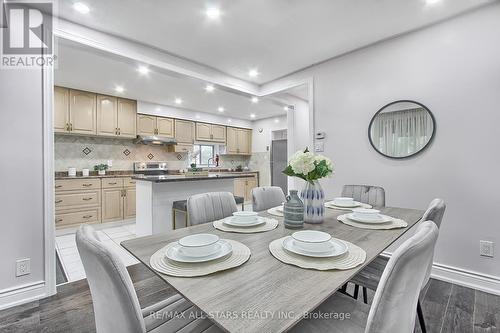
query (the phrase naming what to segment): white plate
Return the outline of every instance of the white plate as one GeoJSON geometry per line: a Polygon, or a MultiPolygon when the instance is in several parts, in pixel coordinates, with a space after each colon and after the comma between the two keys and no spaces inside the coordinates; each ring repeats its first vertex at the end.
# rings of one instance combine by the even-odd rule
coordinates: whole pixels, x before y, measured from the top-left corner
{"type": "Polygon", "coordinates": [[[352,204],[348,205],[337,203],[334,201],[330,201],[325,204],[330,205],[342,208],[353,208],[362,206],[362,203],[360,202],[354,201],[352,204]]]}
{"type": "Polygon", "coordinates": [[[378,224],[392,222],[393,218],[389,216],[380,214],[379,213],[378,218],[374,219],[369,219],[356,217],[353,213],[349,213],[348,215],[347,213],[347,218],[356,222],[359,222],[369,224],[378,224]]]}
{"type": "Polygon", "coordinates": [[[257,212],[245,211],[241,211],[237,212],[234,212],[232,216],[242,221],[248,222],[252,221],[252,222],[258,217],[258,213],[257,212]]]}
{"type": "Polygon", "coordinates": [[[198,263],[205,262],[218,259],[223,257],[231,253],[232,253],[232,248],[231,244],[223,240],[219,240],[217,245],[221,244],[220,245],[220,249],[216,252],[206,256],[201,257],[197,257],[187,256],[182,253],[180,244],[176,244],[168,249],[166,252],[166,257],[171,260],[179,262],[188,263],[198,263]]]}
{"type": "Polygon", "coordinates": [[[323,252],[312,252],[301,248],[295,245],[295,240],[291,236],[287,236],[283,241],[282,245],[284,249],[293,253],[305,256],[322,258],[333,257],[339,256],[345,254],[348,250],[348,246],[342,241],[338,239],[332,238],[329,242],[331,245],[330,250],[323,252]]]}
{"type": "Polygon", "coordinates": [[[242,227],[251,227],[260,225],[266,222],[266,221],[267,220],[262,217],[258,216],[255,221],[251,222],[241,221],[234,217],[229,217],[225,219],[223,223],[231,226],[242,227]]]}

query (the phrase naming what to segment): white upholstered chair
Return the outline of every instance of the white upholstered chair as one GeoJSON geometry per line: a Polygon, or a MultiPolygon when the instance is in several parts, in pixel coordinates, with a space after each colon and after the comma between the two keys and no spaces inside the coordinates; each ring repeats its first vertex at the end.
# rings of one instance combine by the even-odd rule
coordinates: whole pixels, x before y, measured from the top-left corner
{"type": "Polygon", "coordinates": [[[369,204],[375,207],[385,207],[385,192],[384,188],[378,186],[366,185],[344,185],[341,196],[346,197],[352,197],[356,201],[364,203],[369,204]]]}
{"type": "Polygon", "coordinates": [[[105,246],[99,239],[94,229],[88,225],[82,225],[76,234],[76,243],[86,274],[92,298],[97,332],[104,333],[115,332],[130,333],[153,332],[157,333],[178,332],[219,332],[218,328],[210,320],[203,318],[201,311],[179,294],[141,310],[137,296],[130,277],[124,265],[116,254],[105,246]],[[183,313],[184,315],[171,315],[175,313],[183,313]]]}
{"type": "Polygon", "coordinates": [[[187,203],[187,207],[189,223],[190,225],[194,225],[211,222],[222,219],[231,215],[238,210],[233,194],[229,192],[213,192],[194,195],[188,198],[187,203]]]}
{"type": "MultiPolygon", "coordinates": [[[[384,270],[389,260],[389,257],[380,255],[368,265],[350,281],[357,286],[362,286],[363,290],[363,299],[366,304],[367,302],[367,289],[376,290],[384,270]]],[[[424,221],[433,221],[439,229],[445,212],[446,206],[445,201],[436,197],[429,205],[421,220],[424,221]]],[[[426,333],[426,327],[425,322],[419,301],[417,304],[417,313],[422,332],[426,333]]],[[[432,260],[427,268],[423,287],[428,283],[432,266],[432,260]]],[[[358,288],[356,286],[354,297],[357,298],[357,292],[358,288]]]]}
{"type": "Polygon", "coordinates": [[[252,194],[253,212],[261,211],[281,205],[285,200],[285,195],[280,187],[274,186],[264,186],[262,187],[257,187],[252,189],[252,194]]]}
{"type": "Polygon", "coordinates": [[[293,328],[291,332],[347,332],[351,333],[355,332],[376,333],[382,332],[413,333],[415,324],[415,312],[421,288],[426,278],[427,268],[432,261],[434,248],[438,235],[438,229],[434,222],[426,221],[419,226],[416,233],[399,247],[388,261],[377,288],[371,307],[344,294],[340,293],[335,294],[313,311],[317,314],[350,314],[349,318],[341,320],[333,318],[325,318],[320,319],[314,318],[314,314],[301,321],[293,328]]]}

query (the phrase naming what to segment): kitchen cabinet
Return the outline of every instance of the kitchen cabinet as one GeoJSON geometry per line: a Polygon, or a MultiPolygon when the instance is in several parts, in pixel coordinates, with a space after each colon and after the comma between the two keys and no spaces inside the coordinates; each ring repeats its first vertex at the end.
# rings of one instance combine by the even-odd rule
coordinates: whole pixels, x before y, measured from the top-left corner
{"type": "Polygon", "coordinates": [[[108,188],[106,189],[102,189],[102,209],[101,207],[102,215],[102,222],[107,222],[121,220],[123,219],[123,188],[108,188]]]}
{"type": "Polygon", "coordinates": [[[236,155],[251,155],[251,142],[252,130],[231,127],[227,127],[227,134],[226,153],[236,155]]]}
{"type": "Polygon", "coordinates": [[[117,178],[102,178],[102,222],[107,222],[127,219],[135,217],[136,194],[135,181],[131,178],[115,177],[117,178]]]}
{"type": "Polygon", "coordinates": [[[159,117],[149,115],[137,114],[137,135],[152,136],[157,135],[165,137],[174,137],[174,119],[171,118],[159,117]]]}
{"type": "Polygon", "coordinates": [[[117,136],[118,132],[117,129],[118,117],[117,98],[115,97],[101,95],[97,95],[96,99],[97,101],[97,134],[105,136],[117,136]]]}
{"type": "Polygon", "coordinates": [[[125,189],[124,190],[124,219],[133,218],[136,216],[136,191],[135,187],[130,187],[125,189]]]}
{"type": "Polygon", "coordinates": [[[188,144],[192,144],[194,143],[195,133],[195,127],[194,122],[183,120],[176,119],[175,122],[175,138],[178,143],[188,144]]]}
{"type": "Polygon", "coordinates": [[[244,198],[245,202],[250,202],[252,201],[252,197],[251,193],[252,189],[258,186],[257,176],[250,176],[247,178],[236,178],[234,181],[234,190],[233,192],[235,196],[239,196],[244,198]]]}
{"type": "Polygon", "coordinates": [[[134,100],[119,98],[117,100],[117,120],[118,136],[125,138],[136,138],[136,130],[137,108],[137,102],[134,100]]]}
{"type": "Polygon", "coordinates": [[[70,89],[69,94],[70,98],[69,107],[69,132],[76,134],[97,134],[96,115],[96,94],[94,93],[83,91],[70,89]]]}
{"type": "Polygon", "coordinates": [[[204,123],[196,123],[196,140],[199,141],[221,142],[226,143],[226,127],[221,125],[212,124],[204,123]]]}
{"type": "Polygon", "coordinates": [[[69,90],[70,89],[56,86],[54,88],[54,113],[53,111],[54,131],[56,133],[69,133],[69,90]]]}

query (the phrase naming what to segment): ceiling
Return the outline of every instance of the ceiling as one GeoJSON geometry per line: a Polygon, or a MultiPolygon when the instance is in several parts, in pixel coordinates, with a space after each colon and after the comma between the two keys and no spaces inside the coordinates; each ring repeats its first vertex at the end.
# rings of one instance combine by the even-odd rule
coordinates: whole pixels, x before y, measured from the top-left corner
{"type": "Polygon", "coordinates": [[[425,0],[316,0],[312,1],[296,0],[209,0],[204,1],[186,0],[152,0],[148,1],[132,0],[78,0],[90,6],[89,14],[78,13],[71,7],[76,0],[60,0],[59,5],[59,16],[70,21],[118,36],[156,47],[169,53],[219,70],[231,76],[261,84],[314,64],[390,37],[414,30],[493,1],[489,0],[439,0],[431,6],[425,0]],[[209,20],[205,15],[206,6],[217,6],[223,13],[218,20],[209,20]],[[255,68],[261,73],[255,78],[249,78],[248,71],[255,68]]]}
{"type": "Polygon", "coordinates": [[[206,83],[201,81],[170,73],[163,72],[151,67],[148,75],[141,75],[138,71],[138,64],[132,60],[103,52],[63,40],[58,40],[58,62],[55,72],[55,83],[58,85],[107,94],[120,96],[160,104],[178,107],[175,103],[176,98],[182,98],[182,108],[247,120],[255,120],[284,114],[283,104],[278,103],[270,99],[260,99],[258,104],[252,103],[249,96],[237,92],[217,89],[210,93],[205,91],[206,83]],[[121,85],[125,90],[122,94],[117,93],[114,88],[121,85]],[[218,110],[218,106],[223,106],[225,110],[222,114],[218,110]],[[255,114],[255,118],[251,118],[249,114],[255,114]]]}

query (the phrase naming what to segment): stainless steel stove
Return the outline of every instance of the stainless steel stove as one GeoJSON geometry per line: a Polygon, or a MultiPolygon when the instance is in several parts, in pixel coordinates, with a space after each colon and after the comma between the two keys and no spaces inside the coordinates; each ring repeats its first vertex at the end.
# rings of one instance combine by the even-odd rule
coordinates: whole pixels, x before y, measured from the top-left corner
{"type": "Polygon", "coordinates": [[[165,175],[168,173],[167,162],[135,162],[134,165],[134,174],[153,175],[165,175]]]}

